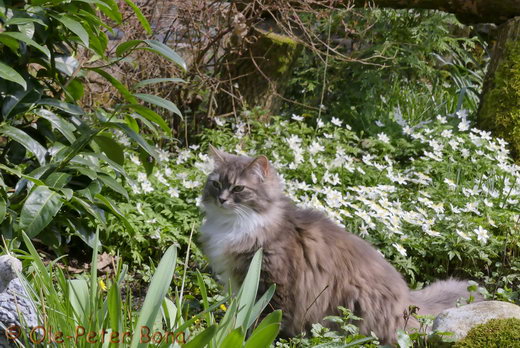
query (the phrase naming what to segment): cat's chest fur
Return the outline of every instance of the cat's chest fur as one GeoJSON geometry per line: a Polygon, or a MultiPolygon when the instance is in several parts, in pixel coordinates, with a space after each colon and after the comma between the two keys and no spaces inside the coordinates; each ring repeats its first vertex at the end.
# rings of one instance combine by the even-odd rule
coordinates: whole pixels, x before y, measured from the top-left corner
{"type": "Polygon", "coordinates": [[[243,267],[243,257],[252,253],[263,245],[262,230],[267,226],[268,222],[262,215],[255,212],[249,212],[245,215],[240,216],[219,214],[219,211],[212,211],[211,208],[206,211],[206,219],[201,227],[201,240],[204,251],[208,257],[212,266],[213,270],[221,279],[226,285],[230,278],[234,284],[235,281],[232,276],[235,270],[237,271],[243,267]]]}

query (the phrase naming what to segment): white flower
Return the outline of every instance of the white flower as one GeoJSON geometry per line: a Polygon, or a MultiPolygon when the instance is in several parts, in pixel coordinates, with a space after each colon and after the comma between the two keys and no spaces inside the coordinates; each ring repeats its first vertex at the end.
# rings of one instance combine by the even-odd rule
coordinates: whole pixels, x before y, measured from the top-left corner
{"type": "Polygon", "coordinates": [[[186,187],[188,189],[196,188],[197,187],[201,185],[202,184],[198,181],[184,180],[183,183],[184,187],[186,187]]]}
{"type": "Polygon", "coordinates": [[[436,119],[438,119],[436,120],[440,122],[439,123],[443,124],[447,123],[447,121],[446,117],[440,116],[442,115],[437,115],[436,119]]]}
{"type": "Polygon", "coordinates": [[[468,120],[464,119],[462,119],[458,126],[459,131],[466,131],[470,129],[470,122],[468,120]]]}
{"type": "Polygon", "coordinates": [[[337,118],[333,117],[332,118],[331,123],[337,126],[337,127],[341,127],[342,123],[342,121],[337,118]]]}
{"type": "Polygon", "coordinates": [[[378,136],[378,140],[379,140],[385,143],[389,143],[390,141],[389,137],[384,133],[383,132],[376,135],[378,136]]]}
{"type": "Polygon", "coordinates": [[[471,238],[465,233],[457,229],[456,231],[457,235],[459,235],[462,239],[467,240],[471,240],[471,238]]]}
{"type": "Polygon", "coordinates": [[[308,150],[311,155],[314,155],[325,150],[324,146],[323,146],[316,140],[312,142],[308,150]]]}
{"type": "Polygon", "coordinates": [[[474,229],[474,232],[477,236],[477,240],[481,242],[486,243],[489,237],[488,232],[488,231],[483,228],[481,227],[483,226],[480,226],[476,229],[474,229]]]}
{"type": "Polygon", "coordinates": [[[321,128],[325,126],[325,123],[320,119],[318,119],[317,122],[317,128],[321,128]]]}
{"type": "Polygon", "coordinates": [[[141,165],[141,163],[137,156],[135,155],[131,155],[130,158],[131,161],[135,164],[139,166],[141,165]]]}
{"type": "Polygon", "coordinates": [[[464,109],[462,109],[458,111],[457,110],[456,114],[458,117],[465,120],[466,119],[468,115],[468,111],[464,109]]]}
{"type": "Polygon", "coordinates": [[[137,176],[137,180],[140,182],[144,182],[148,180],[147,177],[146,173],[139,172],[137,176]]]}
{"type": "Polygon", "coordinates": [[[303,121],[304,119],[304,117],[296,115],[297,114],[292,114],[292,117],[291,118],[296,121],[303,121]]]}
{"type": "Polygon", "coordinates": [[[392,246],[403,256],[407,256],[407,252],[405,248],[400,245],[396,243],[393,243],[392,246]]]}
{"type": "Polygon", "coordinates": [[[380,127],[384,127],[384,123],[378,120],[375,121],[376,126],[380,127]]]}
{"type": "Polygon", "coordinates": [[[141,187],[144,193],[149,193],[154,191],[154,189],[150,181],[146,180],[148,181],[142,182],[141,187]]]}
{"type": "Polygon", "coordinates": [[[177,188],[170,187],[168,191],[168,195],[172,196],[170,197],[174,197],[178,198],[179,196],[179,192],[177,188]]]}
{"type": "Polygon", "coordinates": [[[444,181],[448,186],[450,190],[455,190],[457,186],[453,181],[447,178],[445,178],[444,181]]]}

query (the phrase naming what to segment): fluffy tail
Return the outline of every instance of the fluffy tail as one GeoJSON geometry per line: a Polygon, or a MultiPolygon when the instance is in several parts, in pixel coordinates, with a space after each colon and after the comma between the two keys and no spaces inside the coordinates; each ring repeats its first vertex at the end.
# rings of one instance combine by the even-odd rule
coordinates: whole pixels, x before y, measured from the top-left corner
{"type": "Polygon", "coordinates": [[[411,291],[410,295],[411,303],[419,308],[417,315],[436,315],[448,308],[455,307],[458,300],[462,299],[461,303],[465,305],[464,299],[468,299],[472,295],[475,302],[482,301],[483,297],[478,293],[474,292],[470,293],[467,289],[469,285],[467,281],[450,279],[446,280],[438,281],[421,290],[415,291],[411,291]]]}

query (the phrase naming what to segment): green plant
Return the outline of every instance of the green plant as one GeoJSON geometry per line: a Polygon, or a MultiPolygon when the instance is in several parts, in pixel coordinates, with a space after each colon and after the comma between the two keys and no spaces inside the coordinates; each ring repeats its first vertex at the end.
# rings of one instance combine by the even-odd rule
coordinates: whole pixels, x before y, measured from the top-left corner
{"type": "Polygon", "coordinates": [[[485,347],[494,348],[505,347],[516,348],[520,347],[520,319],[512,318],[508,319],[492,319],[485,323],[475,326],[470,330],[465,338],[457,342],[453,346],[453,348],[470,348],[485,347]]]}
{"type": "MultiPolygon", "coordinates": [[[[107,57],[108,35],[123,20],[115,0],[94,1],[36,0],[28,2],[0,1],[0,149],[0,231],[7,239],[20,238],[23,231],[54,249],[63,252],[65,244],[75,235],[92,247],[95,239],[91,221],[104,225],[107,212],[118,217],[129,231],[135,231],[118,209],[116,203],[102,192],[104,188],[112,189],[119,197],[129,198],[126,189],[116,180],[120,177],[129,179],[123,167],[125,150],[134,147],[130,145],[122,146],[114,140],[114,131],[126,134],[136,145],[142,158],[158,158],[157,150],[139,134],[141,124],[153,130],[171,131],[159,115],[138,102],[142,101],[158,106],[178,115],[179,111],[173,103],[155,96],[136,92],[140,85],[154,83],[158,80],[147,80],[129,89],[106,71],[106,67],[140,49],[152,51],[184,67],[185,65],[178,55],[164,44],[154,40],[134,40],[122,43],[115,48],[116,57],[107,57]],[[80,106],[86,74],[98,74],[117,89],[121,96],[121,103],[114,105],[106,105],[89,110],[80,106]]],[[[133,10],[147,32],[151,32],[150,26],[140,11],[131,0],[124,0],[133,10]]],[[[146,160],[146,168],[151,169],[154,162],[146,160]]]]}
{"type": "Polygon", "coordinates": [[[469,29],[458,22],[453,15],[434,11],[412,10],[372,9],[339,11],[329,18],[319,19],[305,16],[322,38],[331,30],[332,40],[329,44],[340,54],[331,54],[326,65],[322,59],[310,51],[303,52],[290,83],[289,97],[300,103],[286,105],[285,112],[313,116],[315,112],[301,107],[301,103],[315,107],[320,106],[326,115],[334,116],[349,123],[356,131],[376,134],[384,128],[387,133],[393,134],[398,131],[393,121],[403,119],[411,125],[430,120],[439,114],[446,115],[462,108],[476,112],[485,69],[486,57],[486,44],[477,37],[469,35],[469,29]],[[333,38],[346,36],[345,45],[336,45],[333,38]]]}

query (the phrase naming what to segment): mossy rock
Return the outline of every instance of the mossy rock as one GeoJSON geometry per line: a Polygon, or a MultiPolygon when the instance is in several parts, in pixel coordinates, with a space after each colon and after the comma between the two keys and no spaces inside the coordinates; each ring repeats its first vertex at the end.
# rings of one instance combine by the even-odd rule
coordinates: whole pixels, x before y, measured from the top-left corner
{"type": "Polygon", "coordinates": [[[453,345],[453,348],[480,348],[484,347],[489,348],[520,348],[520,319],[514,318],[507,319],[492,319],[485,323],[476,326],[469,331],[466,337],[453,345]]]}

